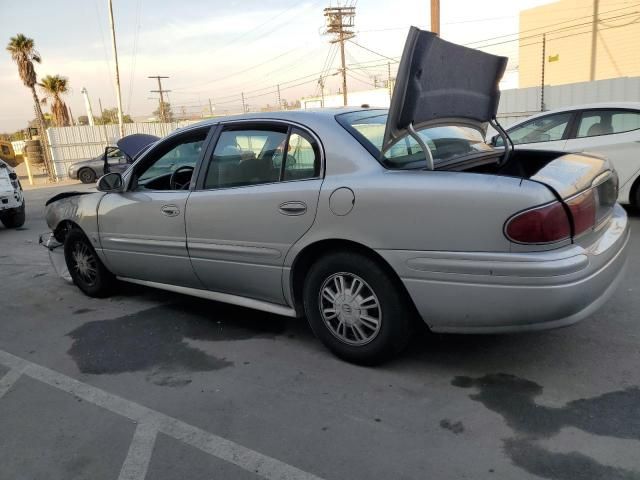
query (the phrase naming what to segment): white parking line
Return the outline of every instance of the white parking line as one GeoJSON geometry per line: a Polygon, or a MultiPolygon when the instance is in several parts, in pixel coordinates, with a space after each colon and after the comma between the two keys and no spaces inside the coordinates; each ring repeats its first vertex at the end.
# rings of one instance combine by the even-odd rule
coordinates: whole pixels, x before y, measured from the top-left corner
{"type": "Polygon", "coordinates": [[[18,379],[19,379],[23,372],[21,368],[11,368],[0,380],[0,397],[1,399],[4,395],[18,379]]]}
{"type": "Polygon", "coordinates": [[[121,470],[118,480],[133,480],[144,479],[149,465],[158,431],[157,427],[148,422],[141,422],[137,427],[135,432],[126,458],[121,470]]]}
{"type": "Polygon", "coordinates": [[[161,432],[212,455],[269,480],[321,480],[321,478],[290,465],[188,424],[182,421],[82,382],[4,351],[0,350],[0,364],[10,368],[10,372],[4,376],[0,382],[0,397],[3,383],[7,378],[7,390],[21,374],[37,380],[134,421],[140,425],[137,431],[119,477],[129,480],[143,480],[153,447],[154,432],[161,432]],[[131,476],[122,477],[129,472],[131,476]]]}

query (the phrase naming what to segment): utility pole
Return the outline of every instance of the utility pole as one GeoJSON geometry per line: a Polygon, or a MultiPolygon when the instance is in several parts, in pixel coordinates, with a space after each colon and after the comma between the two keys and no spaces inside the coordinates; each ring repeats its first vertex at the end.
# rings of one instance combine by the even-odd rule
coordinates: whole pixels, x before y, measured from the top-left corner
{"type": "Polygon", "coordinates": [[[278,83],[277,88],[277,94],[278,110],[281,110],[282,108],[282,104],[280,90],[280,86],[278,83]]]}
{"type": "Polygon", "coordinates": [[[324,108],[324,78],[321,76],[320,76],[318,81],[319,87],[320,85],[321,101],[321,108],[324,108]]]}
{"type": "Polygon", "coordinates": [[[431,31],[439,36],[440,34],[440,0],[431,0],[431,31]]]}
{"type": "Polygon", "coordinates": [[[124,135],[122,104],[119,71],[115,30],[112,4],[112,0],[108,0],[108,5],[110,22],[112,37],[112,44],[115,63],[116,85],[116,89],[118,113],[119,132],[121,139],[124,135]]]}
{"type": "Polygon", "coordinates": [[[546,57],[546,33],[542,33],[542,47],[541,70],[541,81],[540,86],[541,90],[540,95],[540,111],[545,111],[545,104],[544,100],[545,88],[545,79],[546,57]]]}
{"type": "Polygon", "coordinates": [[[545,77],[546,55],[546,33],[543,33],[542,38],[542,53],[541,76],[541,98],[540,111],[545,111],[544,92],[545,94],[545,77]]]}
{"type": "Polygon", "coordinates": [[[590,82],[595,80],[596,67],[597,45],[598,26],[599,4],[599,0],[593,0],[593,10],[592,27],[591,50],[590,75],[590,82]]]}
{"type": "Polygon", "coordinates": [[[71,121],[71,125],[74,126],[75,124],[74,118],[70,107],[68,105],[67,107],[68,113],[71,121]]]}
{"type": "Polygon", "coordinates": [[[103,131],[105,139],[105,147],[109,145],[109,141],[108,137],[106,124],[102,107],[101,100],[99,97],[99,107],[101,120],[103,128],[103,131]]]}
{"type": "Polygon", "coordinates": [[[95,124],[92,108],[89,98],[87,89],[83,86],[81,92],[83,94],[85,103],[85,107],[89,123],[90,126],[94,126],[95,124]]]}
{"type": "Polygon", "coordinates": [[[244,92],[241,92],[242,104],[242,109],[243,113],[247,113],[247,110],[245,102],[244,92]]]}
{"type": "Polygon", "coordinates": [[[212,100],[211,98],[208,99],[209,107],[209,112],[212,117],[214,114],[214,110],[212,100]]]}
{"type": "Polygon", "coordinates": [[[324,34],[334,34],[330,43],[340,43],[342,83],[343,105],[346,106],[348,102],[347,82],[344,43],[355,36],[353,29],[354,25],[355,10],[354,6],[349,7],[346,6],[342,7],[329,7],[324,9],[324,15],[327,19],[327,26],[324,34]]]}
{"type": "Polygon", "coordinates": [[[391,102],[392,92],[393,94],[393,89],[391,81],[391,65],[389,61],[387,64],[388,76],[387,85],[389,93],[389,98],[391,102]]]}
{"type": "Polygon", "coordinates": [[[158,90],[151,90],[150,93],[159,93],[159,104],[160,122],[164,123],[168,121],[165,109],[164,94],[170,92],[170,90],[163,90],[161,80],[171,78],[167,76],[163,76],[158,75],[154,76],[148,76],[149,80],[154,78],[157,79],[158,85],[158,90]]]}

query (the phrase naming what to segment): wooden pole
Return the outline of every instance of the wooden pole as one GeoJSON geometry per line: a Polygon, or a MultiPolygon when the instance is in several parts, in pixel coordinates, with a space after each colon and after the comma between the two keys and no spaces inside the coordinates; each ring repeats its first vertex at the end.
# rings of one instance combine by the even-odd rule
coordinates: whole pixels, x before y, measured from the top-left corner
{"type": "Polygon", "coordinates": [[[431,0],[431,31],[440,36],[440,0],[431,0]]]}

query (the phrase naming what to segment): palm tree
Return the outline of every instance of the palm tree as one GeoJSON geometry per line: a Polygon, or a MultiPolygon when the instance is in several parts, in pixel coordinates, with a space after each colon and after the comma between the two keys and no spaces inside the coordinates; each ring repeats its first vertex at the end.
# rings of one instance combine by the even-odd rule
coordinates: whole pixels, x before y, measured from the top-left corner
{"type": "Polygon", "coordinates": [[[39,54],[35,49],[34,40],[25,36],[24,34],[18,34],[14,37],[11,37],[6,49],[10,52],[12,58],[18,66],[18,73],[24,85],[31,89],[35,107],[37,120],[40,126],[40,135],[44,144],[45,160],[49,176],[53,178],[53,173],[48,161],[49,159],[44,126],[43,116],[35,86],[37,81],[36,73],[34,67],[34,62],[41,63],[41,58],[39,54]]]}
{"type": "Polygon", "coordinates": [[[41,88],[45,97],[41,103],[46,104],[47,100],[51,100],[51,111],[55,126],[70,126],[70,121],[66,104],[59,96],[68,92],[68,78],[58,75],[49,75],[41,79],[41,80],[38,84],[41,88]]]}

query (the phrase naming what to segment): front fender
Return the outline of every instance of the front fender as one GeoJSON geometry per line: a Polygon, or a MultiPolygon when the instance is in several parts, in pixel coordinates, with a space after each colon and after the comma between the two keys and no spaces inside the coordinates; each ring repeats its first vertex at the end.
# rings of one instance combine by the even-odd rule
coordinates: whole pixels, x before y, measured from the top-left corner
{"type": "Polygon", "coordinates": [[[106,193],[100,192],[81,194],[79,191],[77,195],[68,195],[58,199],[51,199],[54,201],[47,202],[45,213],[45,217],[48,227],[55,233],[58,228],[65,222],[70,222],[82,229],[89,239],[96,250],[99,251],[100,247],[98,235],[98,220],[97,215],[99,203],[106,193]]]}

